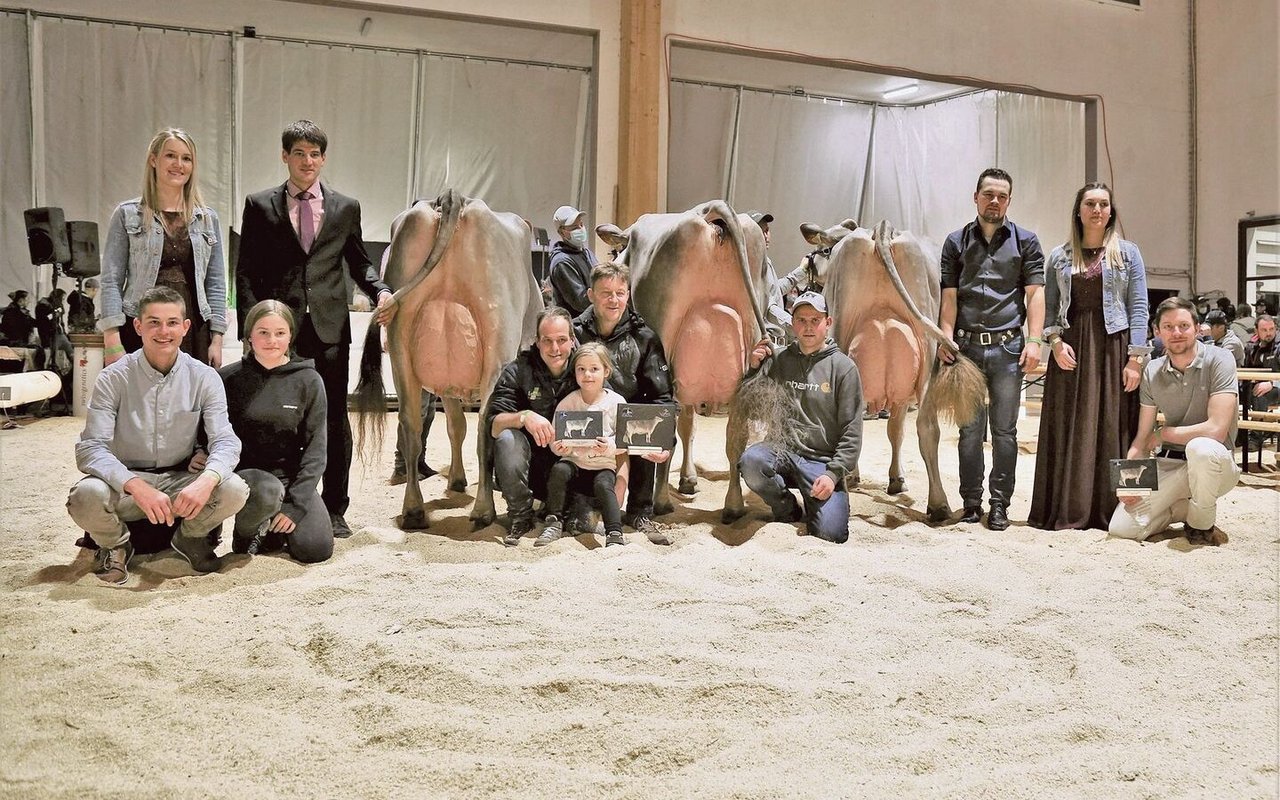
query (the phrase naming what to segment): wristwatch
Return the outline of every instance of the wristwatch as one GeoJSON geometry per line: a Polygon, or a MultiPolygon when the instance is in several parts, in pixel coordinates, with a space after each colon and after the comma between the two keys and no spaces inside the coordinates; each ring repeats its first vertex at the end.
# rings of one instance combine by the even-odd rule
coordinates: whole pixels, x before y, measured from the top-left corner
{"type": "Polygon", "coordinates": [[[526,409],[519,412],[519,426],[523,427],[530,412],[530,410],[526,409]]]}

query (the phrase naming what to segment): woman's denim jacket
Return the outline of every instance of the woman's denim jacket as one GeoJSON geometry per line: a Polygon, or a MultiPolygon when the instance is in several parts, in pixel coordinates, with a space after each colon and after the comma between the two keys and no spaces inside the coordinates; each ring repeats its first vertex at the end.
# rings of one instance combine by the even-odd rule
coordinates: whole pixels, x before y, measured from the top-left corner
{"type": "MultiPolygon", "coordinates": [[[[1111,334],[1129,329],[1129,355],[1146,356],[1152,349],[1147,346],[1148,304],[1144,262],[1136,245],[1122,238],[1119,245],[1123,263],[1114,269],[1108,262],[1105,250],[1102,259],[1103,314],[1106,333],[1111,334]]],[[[1072,261],[1070,244],[1057,246],[1050,254],[1046,267],[1045,297],[1046,317],[1044,331],[1046,337],[1057,335],[1069,327],[1068,311],[1071,300],[1072,261]]]]}
{"type": "MultiPolygon", "coordinates": [[[[122,326],[127,316],[137,318],[139,300],[146,291],[155,286],[159,270],[165,235],[163,225],[155,215],[144,224],[139,197],[120,204],[111,215],[101,260],[101,312],[96,326],[102,331],[122,326]]],[[[219,237],[219,221],[215,211],[205,207],[197,207],[189,227],[195,266],[196,285],[195,290],[200,316],[207,321],[213,333],[225,333],[227,327],[226,275],[223,251],[219,237]]]]}

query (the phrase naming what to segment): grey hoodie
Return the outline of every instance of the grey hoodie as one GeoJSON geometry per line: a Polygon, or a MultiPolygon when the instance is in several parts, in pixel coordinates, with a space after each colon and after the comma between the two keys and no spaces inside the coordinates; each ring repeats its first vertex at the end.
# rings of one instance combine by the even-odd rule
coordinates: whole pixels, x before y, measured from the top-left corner
{"type": "Polygon", "coordinates": [[[855,363],[829,339],[818,351],[811,355],[802,354],[796,341],[781,351],[767,363],[768,376],[788,390],[796,402],[794,422],[797,428],[798,456],[827,463],[827,472],[840,488],[846,474],[856,468],[861,448],[862,422],[864,403],[859,373],[855,363]]]}

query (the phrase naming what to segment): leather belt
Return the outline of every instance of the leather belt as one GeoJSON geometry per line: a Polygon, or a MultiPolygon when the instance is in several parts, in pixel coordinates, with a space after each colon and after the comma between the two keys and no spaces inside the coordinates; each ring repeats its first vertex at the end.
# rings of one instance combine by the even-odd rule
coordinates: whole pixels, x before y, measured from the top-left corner
{"type": "Polygon", "coordinates": [[[983,346],[988,346],[994,344],[1003,344],[1021,335],[1021,328],[1015,327],[1000,331],[988,332],[971,331],[960,329],[955,330],[955,338],[959,341],[973,341],[983,346]]]}
{"type": "Polygon", "coordinates": [[[1186,454],[1184,450],[1180,450],[1168,448],[1162,448],[1156,452],[1155,457],[1160,458],[1166,458],[1186,461],[1186,454]]]}

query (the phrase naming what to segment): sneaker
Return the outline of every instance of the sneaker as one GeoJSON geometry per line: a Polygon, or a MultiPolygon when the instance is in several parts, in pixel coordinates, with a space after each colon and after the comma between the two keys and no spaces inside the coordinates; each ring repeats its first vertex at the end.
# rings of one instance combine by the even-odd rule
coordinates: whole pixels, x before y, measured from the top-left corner
{"type": "Polygon", "coordinates": [[[534,542],[535,547],[541,547],[553,543],[564,535],[564,531],[561,522],[557,516],[548,514],[545,520],[545,526],[543,530],[534,542]]]}
{"type": "Polygon", "coordinates": [[[97,565],[95,570],[100,580],[113,585],[122,585],[128,580],[128,564],[134,553],[134,549],[131,543],[126,543],[110,549],[102,548],[97,551],[97,565]]]}
{"type": "Polygon", "coordinates": [[[673,543],[667,533],[667,526],[657,522],[645,515],[635,515],[630,522],[632,528],[636,531],[645,535],[652,544],[665,546],[673,543]]]}
{"type": "Polygon", "coordinates": [[[195,571],[202,573],[209,573],[218,571],[222,566],[222,559],[216,555],[204,536],[194,537],[183,536],[179,531],[173,537],[171,541],[171,547],[190,564],[195,571]]]}
{"type": "Polygon", "coordinates": [[[621,545],[625,545],[626,543],[623,533],[620,529],[616,531],[610,531],[606,534],[605,541],[605,546],[621,545]]]}
{"type": "Polygon", "coordinates": [[[515,547],[526,534],[532,530],[533,526],[531,519],[522,517],[511,520],[509,531],[503,536],[503,545],[510,547],[515,547]]]}

